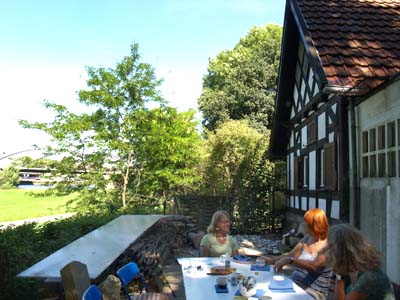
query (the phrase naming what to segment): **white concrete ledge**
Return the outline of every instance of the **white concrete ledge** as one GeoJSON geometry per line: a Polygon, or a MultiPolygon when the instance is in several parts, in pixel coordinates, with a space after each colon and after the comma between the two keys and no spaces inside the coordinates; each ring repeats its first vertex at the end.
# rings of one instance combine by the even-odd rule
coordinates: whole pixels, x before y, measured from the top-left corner
{"type": "Polygon", "coordinates": [[[78,239],[55,252],[24,271],[16,275],[20,277],[47,278],[61,278],[60,271],[66,264],[72,261],[79,261],[86,264],[90,278],[95,279],[132,243],[147,229],[159,220],[165,216],[162,215],[123,215],[106,224],[78,239]]]}

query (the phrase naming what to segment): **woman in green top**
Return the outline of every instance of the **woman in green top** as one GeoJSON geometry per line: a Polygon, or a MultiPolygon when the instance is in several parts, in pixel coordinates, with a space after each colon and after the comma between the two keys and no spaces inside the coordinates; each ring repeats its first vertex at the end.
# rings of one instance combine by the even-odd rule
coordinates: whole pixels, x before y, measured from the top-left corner
{"type": "Polygon", "coordinates": [[[202,239],[200,243],[200,256],[205,257],[217,257],[224,254],[228,253],[232,256],[238,255],[238,243],[234,238],[229,235],[230,229],[230,216],[226,211],[222,210],[217,210],[213,215],[210,224],[207,229],[207,233],[202,239]]]}
{"type": "Polygon", "coordinates": [[[349,224],[339,224],[334,226],[330,227],[328,234],[328,242],[327,259],[336,275],[336,280],[334,296],[334,300],[395,300],[390,280],[386,274],[380,268],[381,264],[380,255],[377,249],[369,242],[365,240],[359,230],[349,224]]]}

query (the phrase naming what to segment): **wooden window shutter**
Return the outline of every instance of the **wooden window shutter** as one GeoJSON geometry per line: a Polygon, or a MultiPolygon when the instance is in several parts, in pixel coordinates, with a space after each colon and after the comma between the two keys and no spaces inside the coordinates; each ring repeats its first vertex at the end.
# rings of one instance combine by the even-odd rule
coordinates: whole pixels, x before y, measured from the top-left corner
{"type": "Polygon", "coordinates": [[[297,157],[294,157],[294,189],[297,190],[298,190],[299,184],[299,157],[295,156],[297,157]]]}
{"type": "Polygon", "coordinates": [[[308,124],[307,129],[307,143],[310,144],[316,141],[316,120],[314,119],[308,124]]]}
{"type": "Polygon", "coordinates": [[[336,158],[335,143],[329,143],[324,145],[324,151],[325,155],[324,156],[325,160],[324,161],[324,185],[325,189],[330,190],[336,190],[337,184],[337,175],[336,158]]]}

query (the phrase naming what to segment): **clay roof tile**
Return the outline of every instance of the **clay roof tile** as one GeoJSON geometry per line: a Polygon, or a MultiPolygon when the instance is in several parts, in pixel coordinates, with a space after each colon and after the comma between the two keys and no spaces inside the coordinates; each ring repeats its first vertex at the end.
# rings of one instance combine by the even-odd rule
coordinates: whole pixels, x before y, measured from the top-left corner
{"type": "Polygon", "coordinates": [[[363,81],[365,86],[371,88],[381,83],[384,78],[389,78],[400,72],[400,0],[297,0],[320,58],[325,73],[330,84],[340,85],[359,84],[363,81]]]}

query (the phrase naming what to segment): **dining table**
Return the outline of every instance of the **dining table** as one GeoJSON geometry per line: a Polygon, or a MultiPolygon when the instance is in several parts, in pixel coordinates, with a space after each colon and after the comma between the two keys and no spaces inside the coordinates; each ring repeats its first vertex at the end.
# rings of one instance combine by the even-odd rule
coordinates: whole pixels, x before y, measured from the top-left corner
{"type": "Polygon", "coordinates": [[[248,300],[257,299],[288,300],[312,300],[314,299],[300,287],[283,274],[284,278],[285,286],[278,284],[274,277],[273,266],[269,266],[259,267],[254,264],[240,260],[232,259],[230,263],[230,274],[218,274],[225,267],[223,261],[218,257],[187,257],[185,258],[178,258],[178,262],[181,266],[183,277],[186,296],[186,300],[211,300],[216,299],[220,300],[229,299],[245,299],[240,291],[241,281],[232,284],[231,280],[232,274],[239,275],[242,281],[250,276],[254,277],[256,282],[254,290],[258,292],[251,297],[247,297],[248,300]],[[216,283],[217,277],[226,277],[228,281],[227,290],[221,290],[216,283]]]}

